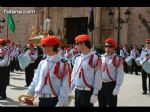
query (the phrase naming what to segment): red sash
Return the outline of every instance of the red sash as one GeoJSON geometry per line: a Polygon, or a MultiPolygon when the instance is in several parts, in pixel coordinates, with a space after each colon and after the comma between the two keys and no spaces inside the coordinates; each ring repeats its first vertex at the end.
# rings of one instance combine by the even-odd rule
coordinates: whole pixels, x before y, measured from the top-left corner
{"type": "Polygon", "coordinates": [[[14,50],[13,46],[10,46],[9,51],[10,49],[10,53],[14,50]]]}
{"type": "Polygon", "coordinates": [[[54,73],[58,79],[62,80],[64,78],[65,74],[69,73],[68,74],[68,78],[69,88],[71,85],[71,69],[68,62],[67,64],[66,62],[64,63],[63,72],[62,74],[59,74],[60,64],[60,62],[57,62],[54,70],[54,73]],[[66,71],[66,66],[68,66],[68,71],[66,71]]]}
{"type": "MultiPolygon", "coordinates": [[[[110,73],[105,59],[105,60],[104,66],[102,67],[102,72],[104,72],[106,70],[107,73],[109,77],[112,81],[116,81],[112,78],[112,75],[110,73]]],[[[116,55],[112,58],[112,63],[114,65],[114,67],[118,67],[120,65],[120,62],[119,62],[120,60],[118,60],[118,63],[116,59],[116,55]]],[[[120,59],[120,58],[119,59],[120,59]]],[[[109,61],[108,62],[109,62],[109,61]]]]}
{"type": "Polygon", "coordinates": [[[55,96],[57,97],[57,95],[52,85],[50,77],[50,71],[48,69],[47,76],[45,78],[45,82],[47,85],[47,79],[49,82],[49,84],[52,91],[55,96]]]}
{"type": "Polygon", "coordinates": [[[88,64],[93,68],[95,68],[99,65],[100,61],[100,59],[98,57],[95,65],[93,63],[94,55],[93,53],[90,57],[88,64]]]}
{"type": "Polygon", "coordinates": [[[52,68],[54,64],[54,62],[50,69],[48,69],[48,70],[45,77],[43,86],[42,87],[38,94],[33,98],[33,101],[36,97],[37,99],[37,97],[41,92],[43,88],[47,83],[47,81],[49,81],[50,87],[54,95],[57,96],[57,95],[52,85],[50,78],[50,71],[52,68]]]}
{"type": "Polygon", "coordinates": [[[34,100],[41,92],[44,86],[47,85],[47,81],[49,81],[49,85],[51,89],[53,94],[56,96],[57,96],[57,95],[52,85],[50,77],[50,70],[48,70],[46,74],[46,76],[44,80],[44,83],[41,89],[37,95],[35,98],[34,96],[34,100]]]}
{"type": "MultiPolygon", "coordinates": [[[[2,51],[2,56],[5,56],[8,51],[7,47],[6,49],[5,47],[2,51]]],[[[8,54],[9,54],[9,53],[8,52],[8,54]]]]}
{"type": "Polygon", "coordinates": [[[83,62],[86,58],[84,58],[81,62],[79,66],[75,75],[74,79],[71,80],[71,84],[73,82],[76,77],[79,70],[80,70],[80,66],[81,66],[83,62]]]}
{"type": "Polygon", "coordinates": [[[86,80],[85,81],[84,72],[83,68],[80,69],[79,77],[80,79],[82,75],[82,77],[83,81],[86,86],[90,88],[92,88],[92,86],[88,84],[86,80]]]}
{"type": "Polygon", "coordinates": [[[112,64],[116,67],[120,66],[121,62],[123,65],[123,60],[120,56],[118,62],[116,58],[118,56],[115,55],[112,60],[112,64]]]}
{"type": "Polygon", "coordinates": [[[102,71],[103,73],[106,69],[106,71],[109,77],[112,81],[115,81],[112,77],[110,73],[106,63],[105,63],[103,68],[102,66],[102,71]]]}
{"type": "MultiPolygon", "coordinates": [[[[86,58],[83,60],[82,61],[80,64],[78,69],[77,70],[76,74],[77,74],[79,70],[80,68],[80,70],[79,74],[79,78],[81,78],[81,75],[83,80],[83,81],[87,87],[91,88],[93,87],[89,85],[85,79],[84,75],[84,71],[82,67],[81,70],[80,67],[81,66],[83,62],[86,58]]],[[[91,54],[90,57],[88,64],[93,68],[95,68],[99,65],[100,61],[99,57],[98,59],[97,57],[97,61],[96,65],[93,64],[94,54],[91,54]]],[[[75,78],[71,81],[73,82],[73,81],[75,78]]],[[[94,75],[95,75],[95,74],[94,73],[94,75]]],[[[76,76],[75,75],[75,77],[76,77],[76,76]]]]}
{"type": "MultiPolygon", "coordinates": [[[[66,70],[66,66],[68,66],[68,71],[66,72],[69,72],[68,79],[69,86],[70,88],[71,82],[71,69],[69,65],[69,63],[64,63],[64,69],[62,70],[64,70],[62,75],[58,75],[59,72],[60,62],[57,62],[54,70],[54,74],[56,75],[58,79],[63,79],[64,75],[65,77],[66,70]]],[[[57,95],[55,91],[51,82],[50,75],[50,71],[51,69],[47,71],[46,76],[44,80],[44,83],[41,89],[37,95],[37,96],[35,96],[33,100],[38,96],[41,92],[45,84],[46,85],[47,85],[47,81],[49,81],[49,85],[51,89],[53,94],[57,97],[57,95]]],[[[51,68],[52,68],[54,64],[53,64],[51,68]]]]}

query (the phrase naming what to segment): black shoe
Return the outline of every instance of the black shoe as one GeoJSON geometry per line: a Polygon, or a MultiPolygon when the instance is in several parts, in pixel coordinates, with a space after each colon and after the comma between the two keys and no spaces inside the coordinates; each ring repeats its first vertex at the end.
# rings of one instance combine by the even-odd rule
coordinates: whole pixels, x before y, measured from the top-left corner
{"type": "Polygon", "coordinates": [[[136,75],[139,75],[138,72],[135,72],[136,75]]]}
{"type": "Polygon", "coordinates": [[[0,97],[0,100],[5,100],[7,98],[5,97],[0,97]]]}
{"type": "Polygon", "coordinates": [[[145,91],[141,94],[147,94],[147,92],[145,91]]]}
{"type": "Polygon", "coordinates": [[[5,84],[8,86],[11,84],[9,83],[5,84]]]}
{"type": "Polygon", "coordinates": [[[28,87],[28,85],[25,85],[25,87],[28,87]]]}

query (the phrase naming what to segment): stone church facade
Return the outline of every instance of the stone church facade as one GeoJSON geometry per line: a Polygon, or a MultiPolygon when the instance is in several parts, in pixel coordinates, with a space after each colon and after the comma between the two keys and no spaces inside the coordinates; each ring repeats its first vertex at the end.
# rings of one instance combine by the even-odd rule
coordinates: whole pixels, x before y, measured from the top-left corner
{"type": "MultiPolygon", "coordinates": [[[[70,41],[74,39],[74,37],[77,33],[82,32],[86,33],[90,35],[92,43],[95,45],[103,45],[104,43],[105,38],[110,37],[108,36],[114,37],[117,42],[118,37],[118,33],[116,29],[114,29],[113,25],[109,23],[108,15],[109,9],[108,7],[94,7],[94,21],[95,27],[93,33],[88,30],[87,25],[90,15],[91,7],[29,7],[31,8],[25,7],[13,7],[13,9],[18,9],[23,10],[21,9],[30,10],[35,10],[35,14],[14,14],[13,16],[16,26],[16,30],[14,35],[9,29],[8,34],[7,31],[7,25],[4,26],[4,29],[0,29],[2,33],[1,32],[0,36],[6,38],[9,34],[8,38],[15,42],[19,42],[24,45],[27,39],[32,36],[38,31],[43,33],[43,28],[44,20],[48,19],[49,17],[50,21],[50,25],[49,29],[53,31],[55,35],[57,35],[61,32],[63,32],[66,34],[66,38],[70,41]],[[81,31],[81,29],[84,29],[84,31],[81,31]]],[[[149,25],[150,19],[149,21],[150,15],[150,8],[148,7],[121,7],[121,18],[125,19],[124,12],[128,9],[129,9],[131,13],[128,23],[123,24],[122,30],[120,32],[120,46],[126,44],[130,45],[133,44],[138,44],[136,45],[144,44],[144,39],[150,36],[149,30],[150,24],[149,25]],[[138,16],[142,14],[141,18],[138,16]],[[143,22],[143,17],[145,21],[147,22],[143,22]]],[[[114,19],[117,19],[118,15],[118,11],[117,7],[111,7],[111,8],[114,13],[114,19]]],[[[1,7],[0,11],[1,11],[0,15],[2,15],[1,18],[3,17],[6,19],[2,13],[4,9],[6,9],[7,8],[1,7]]]]}

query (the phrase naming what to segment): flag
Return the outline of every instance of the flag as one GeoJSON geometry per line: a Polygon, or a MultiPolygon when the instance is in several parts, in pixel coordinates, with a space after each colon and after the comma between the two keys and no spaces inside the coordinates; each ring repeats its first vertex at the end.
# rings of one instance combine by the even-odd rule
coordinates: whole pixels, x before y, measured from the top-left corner
{"type": "Polygon", "coordinates": [[[7,14],[7,21],[9,28],[12,32],[14,32],[16,28],[15,25],[15,23],[14,22],[11,14],[7,14]]]}
{"type": "Polygon", "coordinates": [[[90,16],[88,24],[89,31],[92,32],[94,29],[94,11],[92,7],[90,14],[90,16]]]}

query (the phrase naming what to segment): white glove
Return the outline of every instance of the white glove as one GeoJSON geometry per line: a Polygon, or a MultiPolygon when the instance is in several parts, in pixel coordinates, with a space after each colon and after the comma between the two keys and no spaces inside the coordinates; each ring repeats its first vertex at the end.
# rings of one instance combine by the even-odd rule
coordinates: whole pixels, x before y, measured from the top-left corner
{"type": "Polygon", "coordinates": [[[61,104],[57,104],[56,107],[63,107],[65,105],[61,104]]]}
{"type": "Polygon", "coordinates": [[[73,83],[71,86],[71,90],[72,92],[75,88],[75,85],[73,83]]]}
{"type": "Polygon", "coordinates": [[[64,105],[64,103],[60,101],[58,101],[56,105],[56,107],[63,107],[64,105]]]}
{"type": "Polygon", "coordinates": [[[114,89],[112,94],[114,95],[118,95],[119,94],[119,90],[115,89],[114,89]]]}
{"type": "Polygon", "coordinates": [[[90,99],[90,103],[94,104],[95,103],[96,103],[98,99],[97,96],[98,95],[92,95],[90,99]]]}

